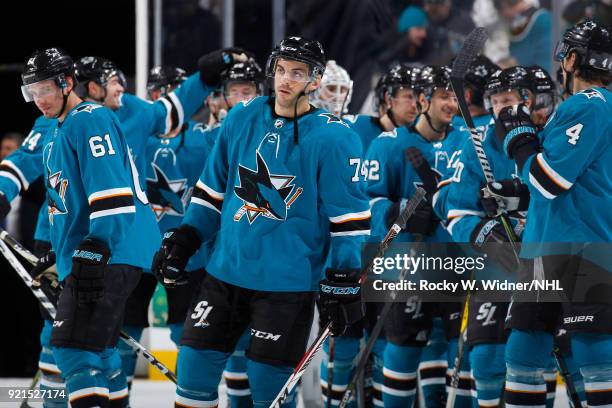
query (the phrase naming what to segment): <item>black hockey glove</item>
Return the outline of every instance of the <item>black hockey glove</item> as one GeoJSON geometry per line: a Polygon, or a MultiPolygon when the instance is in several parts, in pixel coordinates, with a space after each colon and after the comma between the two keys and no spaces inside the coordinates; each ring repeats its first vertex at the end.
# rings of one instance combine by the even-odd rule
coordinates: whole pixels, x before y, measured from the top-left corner
{"type": "Polygon", "coordinates": [[[187,264],[189,260],[197,251],[201,245],[201,241],[194,227],[187,225],[182,225],[178,228],[169,230],[165,233],[160,250],[156,252],[151,269],[160,283],[166,287],[171,288],[189,283],[189,275],[185,270],[187,264]]]}
{"type": "MultiPolygon", "coordinates": [[[[421,201],[413,214],[409,219],[403,231],[415,234],[428,235],[432,234],[439,224],[439,220],[435,214],[430,203],[426,201],[421,201]]],[[[397,219],[399,215],[405,208],[409,200],[405,199],[402,199],[397,202],[394,202],[387,211],[387,228],[390,228],[397,219]]]]}
{"type": "Polygon", "coordinates": [[[536,127],[533,123],[530,116],[529,109],[523,104],[509,106],[504,108],[500,111],[496,120],[496,128],[508,158],[516,160],[520,170],[525,162],[532,154],[537,152],[539,144],[536,133],[536,127]]]}
{"type": "Polygon", "coordinates": [[[90,238],[85,238],[76,249],[72,257],[72,268],[71,275],[75,281],[75,287],[77,294],[77,300],[79,304],[87,304],[96,303],[104,296],[105,286],[104,280],[107,264],[111,256],[109,248],[103,242],[90,238]]]}
{"type": "MultiPolygon", "coordinates": [[[[56,305],[61,291],[61,288],[55,266],[56,259],[55,252],[50,249],[50,243],[49,248],[46,253],[39,257],[38,262],[30,272],[32,279],[32,288],[41,289],[49,299],[53,305],[56,305]]],[[[45,241],[35,241],[35,242],[48,243],[45,241]]]]}
{"type": "Polygon", "coordinates": [[[361,321],[365,315],[361,297],[361,284],[359,283],[360,269],[326,269],[326,278],[320,282],[319,310],[321,318],[321,323],[324,325],[331,321],[331,328],[332,334],[336,336],[345,333],[350,326],[361,321]]]}
{"type": "Polygon", "coordinates": [[[517,211],[527,211],[530,199],[530,194],[527,186],[521,182],[516,178],[511,179],[505,179],[489,183],[480,190],[480,201],[486,213],[489,217],[494,218],[502,214],[517,211]]]}
{"type": "Polygon", "coordinates": [[[231,67],[237,60],[235,56],[236,55],[244,54],[244,58],[246,61],[246,52],[242,48],[232,47],[213,51],[199,58],[198,62],[198,66],[201,81],[208,86],[216,86],[220,84],[222,72],[231,67]]]}
{"type": "Polygon", "coordinates": [[[7,216],[11,209],[10,203],[2,192],[0,192],[0,220],[2,220],[7,216]]]}
{"type": "Polygon", "coordinates": [[[44,257],[47,253],[47,252],[51,251],[51,243],[48,241],[38,240],[34,240],[33,251],[32,250],[33,254],[37,257],[40,258],[44,257]]]}
{"type": "Polygon", "coordinates": [[[489,218],[483,218],[476,226],[471,235],[470,240],[473,248],[477,251],[481,253],[487,254],[488,258],[494,262],[500,265],[506,270],[510,272],[517,272],[519,265],[517,255],[514,251],[509,238],[502,224],[498,220],[489,218]]]}

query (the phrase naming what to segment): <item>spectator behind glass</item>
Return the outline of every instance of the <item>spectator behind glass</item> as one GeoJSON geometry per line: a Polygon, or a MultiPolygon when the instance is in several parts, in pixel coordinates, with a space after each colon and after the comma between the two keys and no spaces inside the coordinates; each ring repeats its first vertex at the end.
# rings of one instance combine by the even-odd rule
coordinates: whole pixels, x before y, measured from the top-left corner
{"type": "Polygon", "coordinates": [[[403,41],[406,45],[402,51],[402,61],[416,61],[422,58],[424,51],[423,45],[427,37],[427,31],[428,21],[427,16],[423,10],[417,6],[408,6],[402,13],[398,22],[398,31],[405,34],[403,41]]]}
{"type": "Polygon", "coordinates": [[[451,4],[451,0],[423,0],[424,9],[429,19],[429,23],[425,48],[429,51],[423,62],[426,64],[434,64],[443,65],[449,63],[452,58],[457,54],[463,43],[465,38],[472,30],[475,26],[473,21],[467,10],[460,9],[460,8],[451,4]]]}
{"type": "Polygon", "coordinates": [[[573,25],[588,18],[592,19],[606,26],[612,26],[612,0],[574,0],[565,6],[562,15],[563,19],[569,24],[573,25]]]}
{"type": "Polygon", "coordinates": [[[525,0],[495,0],[495,5],[501,15],[509,25],[510,53],[519,65],[525,66],[538,65],[550,72],[552,68],[552,44],[551,40],[552,32],[552,28],[551,13],[546,9],[539,7],[535,7],[525,0]]]}
{"type": "Polygon", "coordinates": [[[2,138],[0,142],[0,160],[2,160],[19,148],[22,143],[24,139],[23,135],[19,133],[15,132],[6,133],[2,138]]]}

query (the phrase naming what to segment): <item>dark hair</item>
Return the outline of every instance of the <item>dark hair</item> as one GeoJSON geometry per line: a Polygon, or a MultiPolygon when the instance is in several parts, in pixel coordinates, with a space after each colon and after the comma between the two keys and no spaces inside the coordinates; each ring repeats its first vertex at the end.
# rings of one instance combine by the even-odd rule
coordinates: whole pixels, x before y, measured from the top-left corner
{"type": "Polygon", "coordinates": [[[591,83],[596,83],[600,82],[607,87],[612,81],[612,72],[608,71],[605,71],[593,68],[587,65],[581,65],[577,67],[578,71],[575,75],[582,80],[591,83]]]}

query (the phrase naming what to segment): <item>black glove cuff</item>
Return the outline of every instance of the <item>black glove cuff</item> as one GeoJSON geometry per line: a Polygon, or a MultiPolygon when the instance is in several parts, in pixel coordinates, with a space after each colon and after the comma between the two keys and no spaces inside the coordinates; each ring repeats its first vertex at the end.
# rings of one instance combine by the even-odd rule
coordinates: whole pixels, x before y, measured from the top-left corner
{"type": "Polygon", "coordinates": [[[525,137],[516,142],[514,145],[510,147],[511,152],[510,152],[516,163],[518,168],[519,172],[522,172],[523,167],[527,159],[538,152],[537,148],[538,144],[537,139],[529,137],[525,137]]]}
{"type": "Polygon", "coordinates": [[[199,236],[196,228],[186,224],[184,224],[173,230],[169,230],[164,236],[164,241],[168,243],[175,244],[180,246],[190,253],[189,256],[193,255],[200,248],[202,241],[199,236]]]}

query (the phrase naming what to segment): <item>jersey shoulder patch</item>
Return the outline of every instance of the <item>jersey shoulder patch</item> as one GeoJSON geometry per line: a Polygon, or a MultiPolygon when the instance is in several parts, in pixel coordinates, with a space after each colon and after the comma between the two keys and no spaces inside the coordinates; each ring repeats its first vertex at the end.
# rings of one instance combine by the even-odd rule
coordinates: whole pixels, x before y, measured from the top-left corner
{"type": "Polygon", "coordinates": [[[582,91],[581,91],[576,95],[583,95],[588,99],[598,98],[604,101],[605,102],[607,102],[604,96],[601,92],[596,89],[592,88],[588,89],[586,89],[582,91]]]}
{"type": "Polygon", "coordinates": [[[326,123],[329,124],[333,123],[337,123],[349,128],[348,124],[343,121],[343,120],[329,112],[323,112],[318,114],[319,117],[322,117],[327,119],[326,123]]]}
{"type": "Polygon", "coordinates": [[[356,115],[348,114],[341,117],[343,118],[341,119],[350,124],[355,124],[357,121],[360,115],[356,115]]]}
{"type": "Polygon", "coordinates": [[[102,105],[94,103],[88,103],[77,107],[71,114],[71,116],[74,116],[80,113],[90,113],[90,114],[95,110],[103,107],[102,105]]]}

